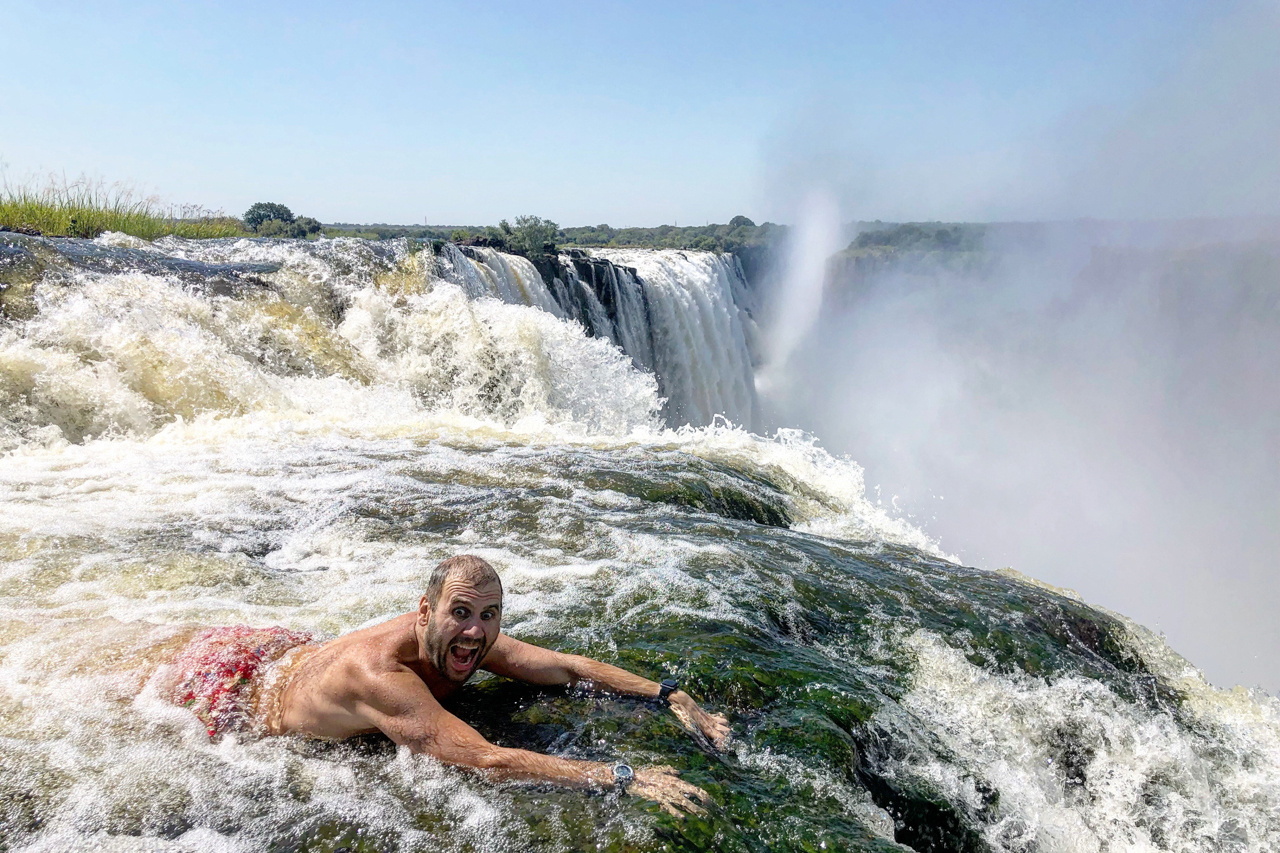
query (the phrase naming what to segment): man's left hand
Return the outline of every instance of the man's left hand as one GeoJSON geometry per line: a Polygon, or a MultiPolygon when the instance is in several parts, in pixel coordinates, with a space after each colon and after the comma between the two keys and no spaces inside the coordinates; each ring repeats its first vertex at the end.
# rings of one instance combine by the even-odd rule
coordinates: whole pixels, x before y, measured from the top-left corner
{"type": "Polygon", "coordinates": [[[727,742],[730,732],[727,718],[720,714],[712,714],[705,711],[687,694],[682,691],[677,690],[668,697],[671,709],[683,725],[692,732],[705,736],[716,749],[723,749],[727,742]]]}

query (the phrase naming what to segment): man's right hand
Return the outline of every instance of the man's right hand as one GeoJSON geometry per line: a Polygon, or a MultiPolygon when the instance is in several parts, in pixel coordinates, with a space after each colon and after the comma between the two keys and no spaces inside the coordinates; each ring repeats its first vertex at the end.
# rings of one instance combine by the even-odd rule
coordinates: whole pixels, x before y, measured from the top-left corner
{"type": "Polygon", "coordinates": [[[670,766],[650,766],[636,769],[634,779],[627,787],[627,793],[649,799],[661,805],[667,812],[676,817],[683,817],[684,813],[706,814],[706,810],[699,805],[697,801],[705,803],[710,802],[710,796],[703,790],[678,778],[678,772],[670,766]]]}
{"type": "Polygon", "coordinates": [[[730,730],[727,718],[722,714],[712,714],[702,709],[687,693],[678,690],[669,697],[669,705],[674,714],[689,731],[703,734],[715,749],[724,749],[730,736],[730,730]]]}

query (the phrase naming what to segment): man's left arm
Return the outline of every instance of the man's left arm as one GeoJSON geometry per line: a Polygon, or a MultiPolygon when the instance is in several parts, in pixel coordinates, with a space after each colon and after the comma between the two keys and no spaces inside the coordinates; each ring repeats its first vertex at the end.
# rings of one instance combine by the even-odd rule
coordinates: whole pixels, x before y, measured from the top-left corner
{"type": "MultiPolygon", "coordinates": [[[[619,693],[657,699],[662,685],[623,669],[584,656],[561,653],[517,640],[501,633],[482,666],[495,674],[535,684],[550,685],[572,685],[588,682],[592,687],[619,693]]],[[[676,690],[667,697],[673,712],[686,728],[704,735],[717,749],[724,746],[729,734],[727,719],[723,715],[707,713],[684,691],[676,690]]]]}

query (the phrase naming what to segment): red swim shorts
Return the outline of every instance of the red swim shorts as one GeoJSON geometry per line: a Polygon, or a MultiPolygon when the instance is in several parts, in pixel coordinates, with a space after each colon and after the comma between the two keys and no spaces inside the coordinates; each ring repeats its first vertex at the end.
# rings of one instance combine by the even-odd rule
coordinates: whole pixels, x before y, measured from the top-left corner
{"type": "Polygon", "coordinates": [[[257,629],[240,625],[206,629],[195,636],[174,662],[178,675],[173,697],[176,703],[190,709],[206,726],[211,737],[220,732],[244,728],[251,722],[248,685],[263,668],[277,660],[292,648],[312,642],[311,634],[274,627],[257,629]]]}

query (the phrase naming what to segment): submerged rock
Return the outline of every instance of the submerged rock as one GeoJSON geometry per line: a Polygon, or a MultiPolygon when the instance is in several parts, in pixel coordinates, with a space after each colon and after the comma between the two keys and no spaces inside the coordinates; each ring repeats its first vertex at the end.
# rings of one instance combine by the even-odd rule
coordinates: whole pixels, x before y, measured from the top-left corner
{"type": "Polygon", "coordinates": [[[13,267],[19,276],[45,276],[51,279],[68,279],[79,273],[118,274],[134,272],[163,276],[173,276],[195,291],[217,295],[231,295],[245,288],[264,288],[268,286],[263,276],[280,270],[280,264],[262,263],[210,263],[183,258],[148,249],[117,245],[105,245],[98,241],[79,238],[53,238],[11,233],[0,234],[0,284],[8,278],[5,269],[13,267]]]}

